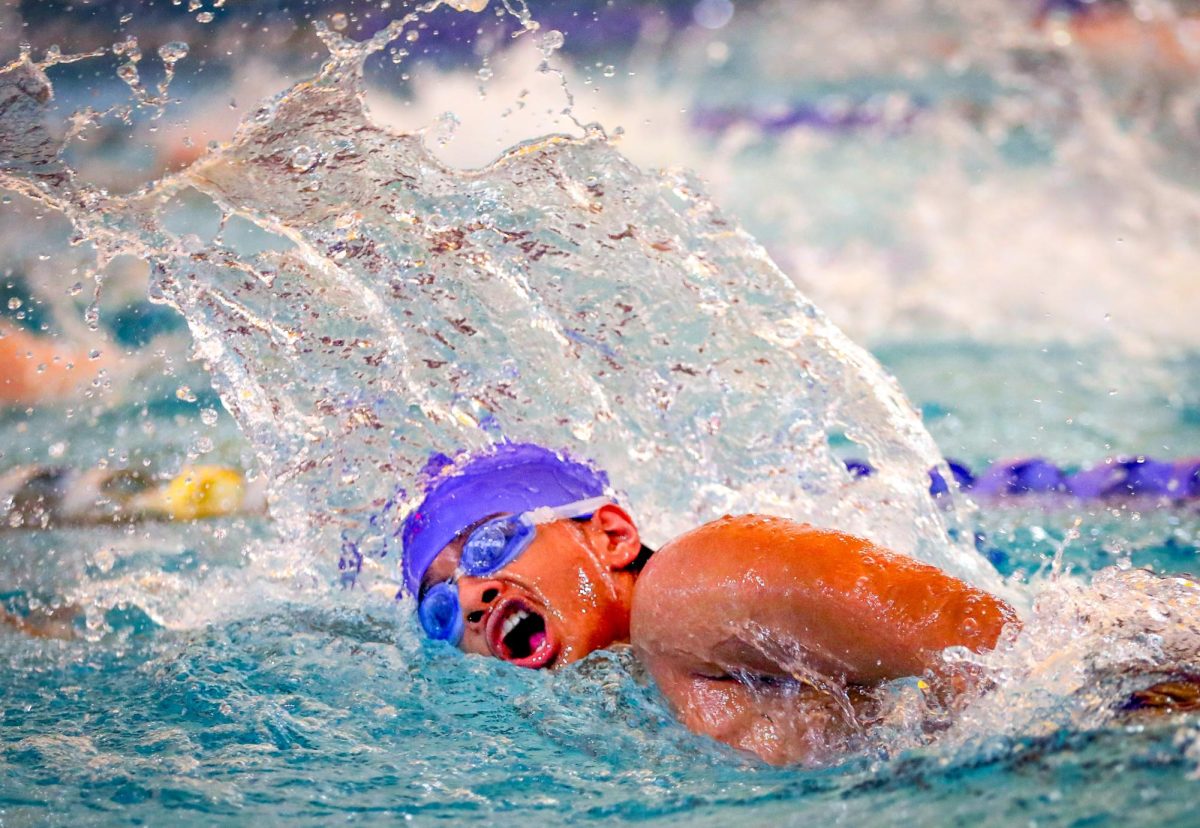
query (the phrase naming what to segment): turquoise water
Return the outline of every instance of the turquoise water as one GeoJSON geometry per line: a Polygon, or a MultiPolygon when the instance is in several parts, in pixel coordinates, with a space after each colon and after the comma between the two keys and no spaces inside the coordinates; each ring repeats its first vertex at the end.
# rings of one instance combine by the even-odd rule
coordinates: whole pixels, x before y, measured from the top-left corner
{"type": "MultiPolygon", "coordinates": [[[[5,533],[0,555],[4,607],[24,613],[34,606],[94,600],[74,641],[0,634],[0,820],[5,824],[207,824],[217,818],[328,824],[333,821],[375,822],[411,816],[419,822],[493,821],[500,824],[555,824],[623,819],[714,824],[746,819],[753,824],[886,823],[1089,825],[1194,824],[1200,717],[1082,724],[1070,718],[1071,698],[1026,700],[1051,726],[1047,732],[990,733],[983,729],[945,743],[855,754],[839,767],[817,770],[768,768],[682,729],[626,651],[601,653],[556,674],[519,671],[427,643],[416,635],[410,619],[387,599],[250,574],[244,552],[271,537],[265,521],[252,519],[201,524],[5,533]]],[[[911,344],[881,348],[880,355],[910,388],[935,433],[968,459],[988,457],[999,427],[1038,440],[1043,450],[1070,445],[1071,428],[1011,415],[1020,408],[1005,388],[1024,377],[1032,359],[1058,387],[1089,351],[956,348],[911,344]],[[925,384],[937,376],[965,376],[973,370],[989,377],[972,392],[925,384]]],[[[1169,572],[1200,569],[1200,512],[1195,507],[1142,511],[992,504],[977,517],[1005,572],[1043,570],[1076,516],[1083,515],[1082,535],[1064,557],[1082,575],[1123,560],[1169,572]]],[[[1113,435],[1129,435],[1114,451],[1167,432],[1184,445],[1197,429],[1192,403],[1141,394],[1139,405],[1108,395],[1088,406],[1095,425],[1077,449],[1093,457],[1113,435]]],[[[71,440],[72,461],[91,458],[121,430],[119,413],[86,436],[71,440]]],[[[6,445],[20,419],[34,435],[55,416],[49,411],[4,421],[6,445]]],[[[188,407],[165,405],[154,418],[169,430],[188,407]]],[[[236,443],[234,426],[224,415],[212,431],[236,443]]]]}
{"type": "MultiPolygon", "coordinates": [[[[1126,671],[1094,669],[1072,644],[1105,654],[1138,645],[1131,662],[1158,646],[1137,605],[1084,596],[1097,615],[1129,613],[1130,637],[1056,618],[1054,605],[1070,603],[1047,577],[1057,554],[1079,584],[1113,568],[1146,567],[1163,574],[1200,572],[1200,506],[1019,500],[984,503],[970,519],[981,552],[1006,576],[1035,583],[1049,608],[1031,622],[1030,647],[993,666],[998,688],[954,726],[904,713],[914,688],[903,682],[887,689],[897,714],[871,744],[831,769],[769,768],[683,729],[626,650],[599,654],[556,674],[519,671],[426,642],[390,594],[333,586],[333,549],[317,560],[303,558],[264,518],[0,533],[0,610],[32,618],[65,608],[72,640],[35,638],[0,629],[0,825],[392,822],[558,824],[626,820],[695,824],[1193,825],[1200,782],[1200,714],[1140,721],[1112,715],[1112,706],[1140,681],[1126,671]]],[[[842,5],[816,4],[800,26],[788,4],[769,4],[721,32],[683,31],[650,68],[662,85],[630,112],[622,150],[636,157],[638,120],[649,112],[670,137],[676,111],[744,103],[766,110],[832,95],[835,104],[901,92],[901,119],[887,129],[712,135],[680,116],[687,137],[650,163],[686,161],[712,180],[716,196],[765,244],[793,278],[896,375],[942,452],[974,466],[1013,456],[1041,455],[1072,469],[1121,453],[1170,458],[1200,455],[1200,355],[1194,330],[1196,241],[1186,205],[1116,136],[1077,115],[1085,107],[1063,90],[1095,91],[1085,78],[1040,86],[1061,54],[1024,73],[984,37],[953,66],[945,53],[904,53],[945,43],[942,9],[896,2],[850,29],[842,5]]],[[[136,353],[153,361],[81,404],[0,413],[0,470],[28,461],[87,467],[147,463],[168,474],[190,461],[254,467],[258,460],[177,331],[136,353]]],[[[6,255],[57,292],[68,270],[65,229],[24,212],[4,215],[6,255]]],[[[133,180],[120,164],[149,170],[153,153],[114,128],[107,185],[121,191],[133,180]]],[[[104,301],[107,322],[145,294],[145,275],[113,275],[104,301]]],[[[106,105],[125,91],[114,81],[64,91],[65,110],[99,89],[106,105]]],[[[462,100],[414,100],[434,110],[470,108],[478,82],[472,62],[462,100]]],[[[215,60],[217,110],[246,114],[257,95],[231,102],[215,60]]],[[[199,220],[184,210],[178,232],[215,232],[217,210],[199,220]]],[[[258,96],[285,88],[274,76],[258,96]]],[[[1133,147],[1157,161],[1156,144],[1133,147]]]]}

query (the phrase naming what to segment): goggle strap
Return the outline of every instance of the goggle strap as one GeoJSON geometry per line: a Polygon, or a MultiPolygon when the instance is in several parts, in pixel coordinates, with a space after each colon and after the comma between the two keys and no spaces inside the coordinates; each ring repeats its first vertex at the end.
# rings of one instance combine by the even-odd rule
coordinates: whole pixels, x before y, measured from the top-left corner
{"type": "Polygon", "coordinates": [[[575,518],[592,514],[600,508],[613,502],[610,498],[600,496],[567,504],[557,507],[539,507],[526,513],[522,517],[534,526],[552,523],[558,520],[575,518]]]}

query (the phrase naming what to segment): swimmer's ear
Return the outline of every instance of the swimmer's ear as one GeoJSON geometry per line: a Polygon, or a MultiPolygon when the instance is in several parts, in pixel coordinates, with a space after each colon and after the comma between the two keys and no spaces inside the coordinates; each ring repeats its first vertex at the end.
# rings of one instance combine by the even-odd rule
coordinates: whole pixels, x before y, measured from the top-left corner
{"type": "Polygon", "coordinates": [[[637,557],[641,549],[641,540],[634,522],[624,510],[614,504],[606,504],[598,509],[593,515],[590,524],[594,541],[593,546],[603,557],[606,563],[615,571],[628,567],[637,557]]]}

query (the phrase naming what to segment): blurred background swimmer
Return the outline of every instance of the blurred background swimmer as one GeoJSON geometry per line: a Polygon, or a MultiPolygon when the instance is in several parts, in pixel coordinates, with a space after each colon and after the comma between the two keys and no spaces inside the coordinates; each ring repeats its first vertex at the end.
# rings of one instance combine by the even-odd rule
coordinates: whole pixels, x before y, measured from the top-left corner
{"type": "Polygon", "coordinates": [[[266,494],[261,478],[248,479],[236,469],[214,465],[187,466],[176,475],[164,478],[146,469],[104,469],[76,470],[58,467],[20,466],[0,474],[0,528],[46,529],[60,526],[159,520],[190,521],[245,514],[263,514],[266,509],[266,494]]]}
{"type": "Polygon", "coordinates": [[[62,344],[54,340],[0,322],[0,406],[27,406],[66,399],[77,395],[96,378],[98,374],[110,361],[101,354],[90,355],[88,348],[62,344]]]}

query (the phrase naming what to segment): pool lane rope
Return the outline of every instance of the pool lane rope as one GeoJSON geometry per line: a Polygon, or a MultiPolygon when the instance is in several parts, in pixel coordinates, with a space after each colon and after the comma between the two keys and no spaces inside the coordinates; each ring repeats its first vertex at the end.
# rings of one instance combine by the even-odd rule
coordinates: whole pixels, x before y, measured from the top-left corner
{"type": "MultiPolygon", "coordinates": [[[[1126,498],[1146,498],[1181,501],[1200,499],[1200,458],[1176,460],[1158,460],[1143,455],[1109,458],[1099,464],[1073,472],[1060,467],[1041,457],[1018,458],[998,461],[974,473],[966,464],[950,459],[946,461],[954,482],[959,489],[982,499],[997,499],[1043,495],[1063,495],[1085,500],[1106,500],[1126,498]]],[[[931,494],[936,497],[947,494],[951,487],[939,469],[929,470],[931,494]]],[[[848,459],[844,464],[854,477],[872,476],[875,469],[863,460],[848,459]]]]}

